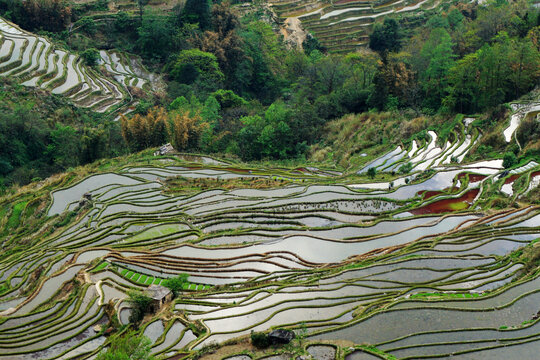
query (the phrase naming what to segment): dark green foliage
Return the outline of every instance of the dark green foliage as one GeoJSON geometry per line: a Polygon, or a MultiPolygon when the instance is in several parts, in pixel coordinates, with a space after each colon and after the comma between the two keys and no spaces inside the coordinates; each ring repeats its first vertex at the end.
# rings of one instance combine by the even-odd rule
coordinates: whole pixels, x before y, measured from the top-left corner
{"type": "Polygon", "coordinates": [[[58,122],[54,128],[49,134],[51,140],[46,150],[46,154],[51,157],[54,162],[64,168],[74,167],[79,164],[79,154],[80,148],[78,144],[79,140],[76,130],[72,127],[68,125],[64,126],[58,122]]]}
{"type": "Polygon", "coordinates": [[[251,332],[251,341],[254,346],[260,349],[262,349],[267,348],[270,344],[267,334],[260,332],[251,332]]]}
{"type": "Polygon", "coordinates": [[[399,168],[399,173],[402,174],[407,174],[412,170],[413,166],[414,165],[410,162],[408,162],[404,164],[399,168]]]}
{"type": "Polygon", "coordinates": [[[188,279],[189,275],[184,273],[182,273],[175,277],[167,279],[162,282],[162,285],[170,289],[173,293],[175,297],[177,297],[188,283],[188,279]]]}
{"type": "Polygon", "coordinates": [[[400,48],[400,41],[399,24],[395,19],[391,18],[385,18],[383,23],[375,23],[372,33],[370,37],[369,45],[371,49],[378,52],[382,54],[389,52],[398,51],[400,48]]]}
{"type": "Polygon", "coordinates": [[[152,343],[148,338],[133,331],[129,331],[120,337],[117,337],[112,340],[108,349],[102,352],[97,356],[96,360],[152,360],[155,358],[150,355],[152,343]]]}
{"type": "Polygon", "coordinates": [[[0,12],[7,12],[9,19],[26,29],[33,31],[46,30],[44,31],[59,32],[65,30],[66,26],[70,23],[71,19],[72,10],[68,1],[64,0],[0,0],[0,12]]]}
{"type": "Polygon", "coordinates": [[[515,39],[508,37],[507,33],[501,32],[493,44],[487,44],[475,52],[467,55],[456,63],[454,67],[449,70],[448,79],[451,94],[444,100],[457,111],[468,113],[480,111],[517,97],[531,90],[539,77],[538,70],[540,66],[540,53],[529,39],[515,39]]]}
{"type": "Polygon", "coordinates": [[[534,116],[529,116],[522,121],[518,129],[517,128],[516,136],[521,145],[524,146],[531,141],[535,139],[540,139],[540,121],[537,121],[534,116]]]}
{"type": "Polygon", "coordinates": [[[138,36],[137,45],[141,53],[146,57],[150,59],[156,59],[163,61],[168,58],[169,54],[175,49],[175,31],[170,18],[152,11],[146,11],[142,17],[141,25],[138,29],[138,36]]]}
{"type": "Polygon", "coordinates": [[[375,167],[372,167],[368,169],[367,174],[371,179],[374,179],[375,177],[377,172],[375,167]]]}
{"type": "Polygon", "coordinates": [[[129,322],[137,326],[143,318],[145,314],[149,313],[151,311],[151,307],[152,299],[141,292],[137,291],[129,291],[128,294],[129,298],[127,300],[131,305],[132,310],[130,315],[129,322]]]}
{"type": "Polygon", "coordinates": [[[95,66],[100,58],[100,55],[98,50],[94,48],[91,48],[86,50],[81,53],[81,56],[87,66],[95,66]]]}
{"type": "Polygon", "coordinates": [[[230,90],[219,89],[210,95],[217,100],[219,104],[222,109],[239,107],[248,104],[247,101],[230,90]]]}
{"type": "Polygon", "coordinates": [[[268,109],[265,114],[264,118],[259,116],[250,116],[242,118],[243,127],[238,134],[238,145],[240,149],[240,155],[243,159],[250,160],[254,160],[264,158],[274,158],[283,159],[294,154],[295,150],[291,128],[288,124],[291,122],[292,114],[291,110],[283,104],[277,103],[273,103],[268,109]]]}
{"type": "Polygon", "coordinates": [[[130,30],[132,26],[132,22],[129,16],[126,12],[122,11],[119,11],[115,16],[115,21],[114,25],[117,31],[124,32],[130,30]]]}
{"type": "Polygon", "coordinates": [[[104,157],[123,154],[125,150],[123,141],[113,141],[120,136],[119,123],[102,120],[103,116],[99,114],[92,114],[88,111],[71,107],[65,98],[57,96],[41,97],[30,88],[13,86],[8,79],[0,81],[0,179],[6,186],[13,183],[25,184],[36,178],[45,178],[54,173],[104,157]],[[37,107],[41,111],[34,111],[37,107]]]}
{"type": "Polygon", "coordinates": [[[63,215],[60,221],[54,225],[56,229],[67,225],[68,224],[76,217],[77,213],[76,211],[70,211],[63,215]]]}
{"type": "Polygon", "coordinates": [[[175,80],[181,84],[191,85],[193,83],[199,78],[200,73],[193,63],[189,62],[187,63],[179,63],[175,65],[171,73],[175,80]]]}
{"type": "Polygon", "coordinates": [[[172,78],[180,83],[191,84],[197,79],[206,86],[211,87],[218,87],[224,78],[224,74],[220,71],[217,59],[213,54],[202,51],[198,49],[182,50],[177,57],[170,71],[170,74],[172,78]]]}
{"type": "Polygon", "coordinates": [[[440,27],[434,29],[431,33],[429,38],[422,49],[421,55],[425,60],[428,65],[420,74],[426,96],[424,100],[424,106],[434,109],[438,109],[441,105],[441,101],[446,95],[447,88],[448,84],[447,75],[454,63],[453,59],[454,57],[452,49],[453,45],[449,34],[444,28],[440,27]]]}
{"type": "Polygon", "coordinates": [[[88,35],[93,35],[96,33],[97,29],[94,20],[88,17],[84,17],[78,21],[73,25],[78,28],[78,30],[85,32],[88,35]]]}
{"type": "Polygon", "coordinates": [[[512,152],[508,152],[504,154],[503,161],[503,167],[507,169],[507,168],[511,168],[513,166],[517,163],[517,159],[515,154],[512,152]]]}
{"type": "Polygon", "coordinates": [[[315,50],[322,52],[326,52],[326,48],[318,41],[319,40],[312,35],[314,34],[309,33],[306,37],[306,38],[302,44],[302,47],[304,51],[307,55],[309,55],[315,50]]]}
{"type": "Polygon", "coordinates": [[[149,0],[136,0],[139,10],[139,16],[141,21],[142,21],[144,12],[144,8],[149,2],[149,0]]]}
{"type": "Polygon", "coordinates": [[[182,11],[181,16],[182,20],[186,22],[194,24],[197,23],[200,29],[204,30],[208,28],[210,24],[210,9],[210,0],[187,0],[182,11]]]}

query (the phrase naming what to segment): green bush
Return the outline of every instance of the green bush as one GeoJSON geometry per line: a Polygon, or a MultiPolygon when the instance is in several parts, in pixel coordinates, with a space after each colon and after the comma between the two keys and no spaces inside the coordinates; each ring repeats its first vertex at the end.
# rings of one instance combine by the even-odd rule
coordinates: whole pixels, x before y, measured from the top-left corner
{"type": "Polygon", "coordinates": [[[407,163],[401,166],[399,170],[399,173],[402,174],[409,174],[413,167],[413,164],[411,162],[407,162],[407,163]]]}
{"type": "Polygon", "coordinates": [[[100,58],[100,55],[98,50],[94,48],[90,48],[81,53],[81,57],[84,61],[86,65],[91,66],[95,66],[100,58]]]}
{"type": "Polygon", "coordinates": [[[98,360],[126,360],[130,359],[143,360],[150,360],[155,359],[150,353],[152,344],[149,338],[142,335],[138,335],[133,331],[125,334],[121,337],[114,338],[111,342],[110,346],[106,351],[102,351],[96,358],[98,360]]]}
{"type": "Polygon", "coordinates": [[[132,305],[132,311],[129,320],[132,324],[138,325],[143,318],[146,313],[150,312],[151,308],[152,299],[139,291],[129,291],[128,294],[129,297],[127,301],[132,305]]]}
{"type": "Polygon", "coordinates": [[[254,346],[261,349],[264,348],[268,347],[270,344],[268,337],[265,333],[259,332],[252,332],[251,335],[251,341],[254,346]]]}
{"type": "Polygon", "coordinates": [[[515,154],[512,152],[506,152],[503,158],[503,167],[506,169],[510,168],[516,164],[517,163],[517,159],[515,154]]]}
{"type": "Polygon", "coordinates": [[[176,277],[167,279],[162,282],[162,285],[170,289],[173,293],[175,297],[181,292],[184,287],[184,285],[188,283],[188,274],[184,273],[180,274],[176,277]]]}

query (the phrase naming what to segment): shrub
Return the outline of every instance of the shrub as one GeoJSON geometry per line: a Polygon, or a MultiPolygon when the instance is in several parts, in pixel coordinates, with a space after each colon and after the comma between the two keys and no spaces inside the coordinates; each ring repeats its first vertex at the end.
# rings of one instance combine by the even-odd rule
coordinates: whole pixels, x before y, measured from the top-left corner
{"type": "Polygon", "coordinates": [[[181,292],[184,286],[184,285],[188,283],[188,274],[184,273],[180,274],[176,277],[167,279],[163,281],[162,285],[170,289],[173,293],[175,297],[181,292]]]}
{"type": "Polygon", "coordinates": [[[79,29],[89,35],[95,35],[95,34],[97,30],[95,23],[93,19],[88,17],[83,17],[83,18],[77,21],[75,25],[79,27],[79,29]]]}
{"type": "Polygon", "coordinates": [[[146,313],[150,312],[151,308],[152,299],[141,292],[137,291],[129,291],[128,294],[129,297],[127,301],[132,305],[132,311],[129,319],[130,323],[137,325],[143,318],[146,313]]]}
{"type": "Polygon", "coordinates": [[[401,166],[399,170],[400,175],[401,174],[405,174],[409,173],[412,169],[413,168],[413,164],[411,162],[407,162],[407,163],[401,166]]]}
{"type": "Polygon", "coordinates": [[[268,347],[270,344],[268,337],[265,333],[259,332],[252,332],[251,335],[251,341],[254,346],[261,349],[264,348],[268,347]]]}
{"type": "Polygon", "coordinates": [[[88,66],[95,66],[100,58],[100,55],[97,49],[93,48],[90,48],[81,53],[81,57],[88,66]]]}
{"type": "Polygon", "coordinates": [[[131,20],[129,16],[126,12],[122,11],[121,11],[116,14],[115,22],[114,24],[116,29],[121,32],[124,32],[130,29],[132,25],[131,20]]]}
{"type": "Polygon", "coordinates": [[[111,342],[110,346],[106,351],[102,351],[96,358],[98,360],[117,360],[126,359],[149,360],[156,359],[150,354],[152,342],[146,336],[138,335],[133,331],[125,334],[121,337],[114,338],[111,342]]]}
{"type": "Polygon", "coordinates": [[[377,172],[376,168],[373,167],[368,169],[367,174],[371,179],[375,178],[377,172]]]}
{"type": "Polygon", "coordinates": [[[510,168],[516,164],[517,163],[517,159],[515,154],[512,152],[506,152],[503,158],[503,167],[506,169],[510,168]]]}

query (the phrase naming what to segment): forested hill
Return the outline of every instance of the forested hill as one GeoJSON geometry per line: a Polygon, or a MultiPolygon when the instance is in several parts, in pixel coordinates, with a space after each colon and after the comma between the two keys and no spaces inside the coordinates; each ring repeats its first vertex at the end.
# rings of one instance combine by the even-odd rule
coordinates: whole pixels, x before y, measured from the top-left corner
{"type": "Polygon", "coordinates": [[[370,160],[359,155],[387,150],[396,145],[406,145],[431,129],[450,134],[454,129],[449,128],[457,114],[473,115],[483,120],[479,129],[484,135],[473,154],[501,157],[507,152],[519,157],[538,156],[538,123],[530,122],[521,140],[507,142],[499,130],[509,122],[513,109],[507,103],[514,101],[534,102],[540,75],[540,44],[539,9],[533,2],[500,0],[477,3],[452,1],[434,2],[359,3],[346,1],[325,5],[321,2],[258,2],[248,3],[190,0],[180,4],[170,1],[136,1],[0,0],[0,65],[2,100],[0,104],[0,179],[3,187],[18,183],[23,184],[96,159],[135,152],[169,142],[180,151],[218,154],[234,160],[253,161],[325,162],[330,166],[347,168],[350,160],[359,165],[370,160]],[[370,141],[351,143],[359,128],[374,135],[370,141]],[[343,127],[353,129],[347,137],[335,139],[343,127]],[[408,131],[399,131],[406,123],[408,131]]]}

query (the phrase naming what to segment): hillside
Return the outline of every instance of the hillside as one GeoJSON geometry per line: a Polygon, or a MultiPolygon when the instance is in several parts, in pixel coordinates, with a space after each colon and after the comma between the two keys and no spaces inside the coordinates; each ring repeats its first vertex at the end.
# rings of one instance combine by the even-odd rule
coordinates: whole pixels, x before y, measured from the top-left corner
{"type": "Polygon", "coordinates": [[[282,22],[288,22],[299,19],[302,27],[313,34],[326,48],[333,52],[348,52],[363,48],[369,41],[369,35],[375,22],[379,21],[388,15],[400,15],[412,17],[419,17],[420,21],[429,18],[428,12],[451,2],[433,0],[409,1],[354,1],[346,0],[326,2],[317,0],[307,1],[282,0],[276,1],[271,1],[266,2],[274,10],[282,22]]]}
{"type": "Polygon", "coordinates": [[[15,79],[24,86],[37,87],[48,90],[52,93],[68,97],[78,106],[85,107],[97,112],[106,112],[128,107],[135,103],[132,89],[147,90],[156,86],[150,79],[154,80],[154,76],[146,71],[137,58],[117,52],[100,51],[95,61],[99,64],[104,66],[106,74],[86,65],[85,60],[78,55],[59,49],[47,39],[22,30],[15,25],[0,18],[0,76],[15,79]]]}
{"type": "MultiPolygon", "coordinates": [[[[150,351],[160,358],[249,359],[274,354],[288,359],[301,354],[341,359],[347,354],[389,359],[451,352],[440,345],[460,348],[464,354],[486,354],[499,359],[507,344],[525,359],[540,336],[536,329],[538,266],[537,234],[540,226],[538,202],[539,162],[525,157],[505,171],[502,160],[469,161],[470,153],[482,136],[470,118],[458,118],[452,140],[439,144],[435,131],[427,131],[429,138],[414,140],[408,149],[399,148],[344,173],[311,167],[295,168],[266,168],[207,157],[177,154],[152,156],[151,151],[96,163],[28,186],[2,199],[3,256],[2,287],[1,357],[23,359],[30,355],[41,358],[89,358],[124,332],[133,305],[128,300],[129,290],[141,290],[185,272],[189,276],[179,297],[158,313],[146,315],[138,330],[150,338],[150,351]],[[290,346],[258,350],[245,338],[250,332],[282,327],[295,328],[303,335],[290,346]],[[483,342],[470,342],[470,328],[477,332],[483,342]],[[487,311],[482,317],[472,316],[478,311],[487,311]],[[524,331],[530,334],[526,342],[521,339],[524,331]],[[411,336],[410,346],[401,346],[411,336]],[[210,345],[226,341],[227,346],[210,345]],[[491,314],[494,305],[501,310],[491,314]],[[417,321],[417,315],[429,321],[417,321]]],[[[501,124],[506,134],[525,117],[519,111],[501,124]]]]}
{"type": "Polygon", "coordinates": [[[87,0],[0,0],[0,359],[207,360],[510,359],[536,360],[540,339],[540,245],[540,9],[533,1],[459,2],[450,1],[390,2],[333,1],[87,0]]]}

